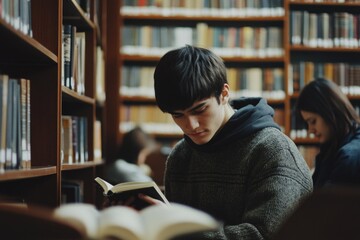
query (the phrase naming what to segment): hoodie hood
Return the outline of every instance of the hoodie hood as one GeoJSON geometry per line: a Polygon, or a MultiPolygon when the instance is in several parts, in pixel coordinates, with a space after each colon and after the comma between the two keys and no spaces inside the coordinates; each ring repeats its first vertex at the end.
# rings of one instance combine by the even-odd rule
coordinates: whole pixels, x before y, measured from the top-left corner
{"type": "Polygon", "coordinates": [[[234,114],[229,120],[215,135],[209,142],[204,144],[200,145],[195,144],[190,138],[185,135],[185,140],[194,148],[200,151],[209,152],[216,151],[226,146],[239,139],[244,138],[254,133],[267,127],[274,127],[280,129],[278,125],[273,120],[274,111],[267,103],[265,99],[261,98],[241,98],[232,101],[232,105],[235,110],[234,114]]]}

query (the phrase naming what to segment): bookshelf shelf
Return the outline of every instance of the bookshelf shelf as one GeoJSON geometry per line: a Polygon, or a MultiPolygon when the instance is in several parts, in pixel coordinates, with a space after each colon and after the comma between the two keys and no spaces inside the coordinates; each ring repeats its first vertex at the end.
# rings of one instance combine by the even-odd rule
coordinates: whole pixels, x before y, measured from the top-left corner
{"type": "Polygon", "coordinates": [[[120,102],[121,100],[124,104],[139,103],[144,103],[155,104],[156,102],[154,97],[138,96],[120,96],[120,102]]]}
{"type": "Polygon", "coordinates": [[[105,162],[101,161],[97,161],[95,162],[78,163],[70,164],[62,164],[61,166],[61,170],[64,171],[68,171],[82,169],[90,168],[102,165],[105,162]]]}
{"type": "Polygon", "coordinates": [[[9,66],[14,65],[42,65],[55,64],[57,63],[57,59],[56,55],[49,50],[36,40],[22,33],[15,29],[10,25],[0,18],[0,33],[2,41],[0,45],[0,64],[9,66]]]}
{"type": "Polygon", "coordinates": [[[73,102],[82,103],[88,105],[94,105],[96,100],[92,98],[82,95],[81,95],[74,91],[64,86],[62,86],[63,100],[66,102],[73,102]]]}
{"type": "Polygon", "coordinates": [[[164,21],[162,20],[183,21],[193,21],[200,22],[198,21],[213,22],[239,22],[243,21],[250,22],[281,22],[285,21],[283,16],[265,17],[260,16],[256,17],[221,17],[207,16],[209,17],[203,16],[182,16],[180,15],[176,16],[156,15],[144,15],[138,14],[140,15],[123,15],[122,17],[124,21],[131,20],[138,20],[142,21],[153,20],[159,20],[164,21]]]}
{"type": "MultiPolygon", "coordinates": [[[[233,57],[221,57],[227,62],[249,62],[258,63],[258,65],[260,61],[264,63],[270,62],[271,63],[284,63],[284,57],[233,57]]],[[[122,61],[146,62],[158,62],[161,56],[150,56],[138,55],[120,54],[119,59],[122,61]]]]}
{"type": "Polygon", "coordinates": [[[315,52],[330,53],[348,53],[346,52],[352,53],[356,52],[358,54],[360,51],[360,49],[357,47],[342,48],[336,47],[326,47],[328,48],[322,47],[313,47],[295,46],[291,46],[290,49],[290,51],[307,52],[311,52],[311,53],[315,52]]]}
{"type": "Polygon", "coordinates": [[[75,0],[64,0],[63,14],[64,18],[64,23],[74,25],[78,27],[80,31],[95,29],[95,25],[85,13],[84,11],[75,0]]]}
{"type": "Polygon", "coordinates": [[[12,181],[22,179],[27,179],[35,177],[40,177],[52,175],[56,175],[56,166],[50,166],[46,167],[34,167],[30,169],[18,170],[9,170],[2,173],[0,173],[0,181],[7,181],[11,180],[12,181]]]}

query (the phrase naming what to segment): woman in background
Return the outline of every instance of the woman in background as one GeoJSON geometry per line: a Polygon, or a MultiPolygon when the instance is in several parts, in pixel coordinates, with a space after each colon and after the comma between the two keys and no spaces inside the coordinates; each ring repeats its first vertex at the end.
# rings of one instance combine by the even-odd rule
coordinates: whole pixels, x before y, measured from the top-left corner
{"type": "Polygon", "coordinates": [[[359,116],[346,96],[336,84],[331,81],[321,78],[319,78],[312,81],[302,89],[296,105],[296,109],[308,126],[308,132],[314,134],[318,139],[320,143],[320,152],[316,157],[315,170],[313,177],[314,188],[318,188],[331,185],[360,185],[360,120],[359,116]]]}

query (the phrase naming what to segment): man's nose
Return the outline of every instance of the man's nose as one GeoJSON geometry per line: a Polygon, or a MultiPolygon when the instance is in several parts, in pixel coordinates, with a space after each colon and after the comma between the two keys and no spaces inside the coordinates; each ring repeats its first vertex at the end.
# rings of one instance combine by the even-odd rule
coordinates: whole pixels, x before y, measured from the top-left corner
{"type": "Polygon", "coordinates": [[[192,129],[192,130],[197,128],[199,127],[199,123],[198,119],[194,116],[189,116],[187,119],[187,127],[188,129],[192,129]]]}

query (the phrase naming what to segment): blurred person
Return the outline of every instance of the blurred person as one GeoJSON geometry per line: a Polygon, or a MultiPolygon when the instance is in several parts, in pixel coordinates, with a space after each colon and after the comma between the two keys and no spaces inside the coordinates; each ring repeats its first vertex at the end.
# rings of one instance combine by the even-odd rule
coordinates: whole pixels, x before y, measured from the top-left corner
{"type": "Polygon", "coordinates": [[[332,81],[322,78],[316,78],[304,87],[301,91],[296,104],[296,109],[307,125],[309,134],[314,134],[319,141],[320,145],[320,150],[315,159],[315,169],[313,177],[314,188],[337,185],[360,185],[360,118],[347,97],[341,90],[339,86],[332,81]]]}

